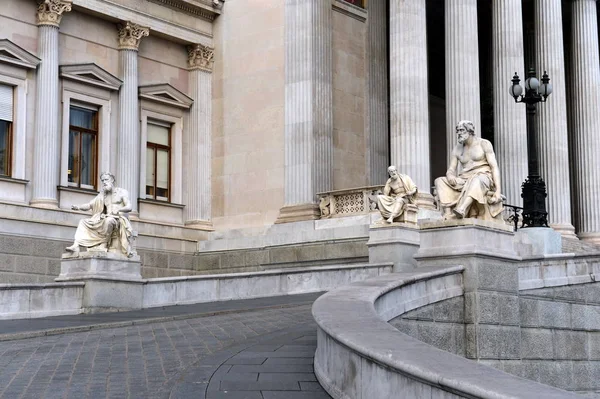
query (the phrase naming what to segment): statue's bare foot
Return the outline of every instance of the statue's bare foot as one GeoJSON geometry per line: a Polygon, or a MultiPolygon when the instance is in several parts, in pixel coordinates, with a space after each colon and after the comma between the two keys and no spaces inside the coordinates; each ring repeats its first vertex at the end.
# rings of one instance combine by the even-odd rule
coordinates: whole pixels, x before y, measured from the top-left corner
{"type": "Polygon", "coordinates": [[[66,246],[66,251],[69,252],[79,252],[79,245],[75,244],[74,245],[67,247],[66,246]]]}
{"type": "Polygon", "coordinates": [[[388,224],[389,222],[390,224],[393,223],[393,217],[391,217],[386,220],[388,224]]]}

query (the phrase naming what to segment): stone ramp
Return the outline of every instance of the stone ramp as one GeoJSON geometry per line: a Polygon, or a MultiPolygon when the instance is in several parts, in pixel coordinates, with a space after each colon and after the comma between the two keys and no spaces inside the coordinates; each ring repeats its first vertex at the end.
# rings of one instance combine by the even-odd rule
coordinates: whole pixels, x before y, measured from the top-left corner
{"type": "Polygon", "coordinates": [[[60,316],[30,319],[6,320],[0,321],[0,341],[6,341],[90,330],[123,327],[135,325],[212,316],[222,314],[251,311],[262,309],[280,308],[310,304],[324,292],[315,293],[269,297],[252,299],[209,302],[187,305],[179,305],[146,309],[131,311],[60,316]]]}
{"type": "Polygon", "coordinates": [[[568,238],[562,237],[562,253],[589,254],[600,253],[600,246],[595,245],[578,239],[568,238]]]}

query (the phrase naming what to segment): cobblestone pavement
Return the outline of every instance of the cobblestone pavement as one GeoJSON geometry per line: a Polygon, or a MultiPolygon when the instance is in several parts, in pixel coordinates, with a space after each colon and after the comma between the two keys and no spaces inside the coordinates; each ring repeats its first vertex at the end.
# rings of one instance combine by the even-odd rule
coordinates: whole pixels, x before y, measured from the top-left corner
{"type": "Polygon", "coordinates": [[[307,304],[282,308],[266,309],[118,328],[96,330],[0,342],[0,398],[156,398],[169,397],[174,387],[183,387],[190,396],[180,394],[176,397],[200,397],[189,390],[195,386],[181,385],[181,377],[187,370],[202,368],[204,358],[216,367],[235,355],[236,351],[269,336],[277,331],[303,330],[302,334],[315,334],[314,323],[310,312],[311,306],[307,304]]]}

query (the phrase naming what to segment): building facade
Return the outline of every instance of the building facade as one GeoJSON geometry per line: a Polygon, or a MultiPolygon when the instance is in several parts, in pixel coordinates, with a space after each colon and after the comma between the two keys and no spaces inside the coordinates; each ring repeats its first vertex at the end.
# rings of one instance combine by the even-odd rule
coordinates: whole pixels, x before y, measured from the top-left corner
{"type": "MultiPolygon", "coordinates": [[[[0,15],[0,233],[6,242],[0,253],[10,253],[11,237],[55,240],[54,252],[72,237],[80,213],[70,210],[72,205],[88,202],[98,193],[100,172],[110,169],[116,176],[116,185],[127,189],[134,205],[133,222],[138,235],[137,246],[156,258],[168,253],[168,259],[145,264],[145,276],[155,277],[201,271],[191,258],[199,243],[226,231],[261,229],[275,224],[319,219],[318,193],[383,184],[389,163],[411,176],[419,188],[421,206],[432,206],[431,187],[434,178],[444,174],[457,120],[473,119],[478,134],[493,141],[502,175],[502,188],[509,204],[521,205],[520,186],[527,174],[526,107],[515,103],[508,90],[515,71],[524,79],[526,67],[548,72],[555,90],[546,103],[538,106],[537,122],[541,173],[547,184],[550,225],[566,236],[600,243],[600,211],[595,201],[600,189],[599,141],[600,69],[597,6],[595,0],[407,0],[44,0],[4,0],[0,15]],[[185,265],[171,269],[171,258],[185,265]]],[[[42,256],[45,251],[24,249],[21,256],[42,256]]],[[[51,260],[46,261],[46,276],[53,276],[51,260]]],[[[16,259],[7,272],[17,272],[16,259]]]]}

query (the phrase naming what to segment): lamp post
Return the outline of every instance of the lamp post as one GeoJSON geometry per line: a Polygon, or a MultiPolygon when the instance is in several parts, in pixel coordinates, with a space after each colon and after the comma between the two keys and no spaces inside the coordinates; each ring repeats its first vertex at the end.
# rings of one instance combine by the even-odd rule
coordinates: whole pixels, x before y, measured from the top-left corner
{"type": "Polygon", "coordinates": [[[552,92],[552,86],[549,77],[545,71],[540,82],[536,77],[536,73],[534,69],[530,67],[525,84],[525,94],[523,95],[523,89],[520,84],[520,79],[516,72],[513,78],[510,93],[514,98],[516,103],[525,103],[527,114],[527,131],[528,175],[526,180],[522,183],[523,214],[522,227],[548,227],[547,219],[546,202],[547,193],[545,183],[539,174],[539,170],[537,152],[537,135],[535,121],[535,116],[538,102],[546,102],[547,98],[552,92]]]}

